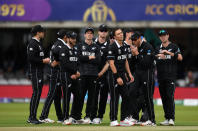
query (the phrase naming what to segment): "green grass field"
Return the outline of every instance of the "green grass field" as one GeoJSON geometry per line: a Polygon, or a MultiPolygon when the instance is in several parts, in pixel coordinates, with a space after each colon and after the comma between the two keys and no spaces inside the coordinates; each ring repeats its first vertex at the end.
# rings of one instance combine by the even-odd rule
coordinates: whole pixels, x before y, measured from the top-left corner
{"type": "MultiPolygon", "coordinates": [[[[47,124],[33,125],[26,123],[29,113],[29,104],[25,103],[10,103],[8,104],[0,104],[0,131],[19,130],[71,130],[121,130],[131,130],[131,129],[140,131],[143,130],[169,130],[173,131],[177,130],[182,131],[192,130],[196,130],[198,131],[198,107],[194,107],[176,106],[176,123],[175,121],[176,126],[172,127],[169,127],[159,126],[159,122],[164,120],[163,115],[163,111],[162,106],[155,106],[155,111],[156,119],[158,126],[156,127],[142,127],[138,126],[128,127],[109,127],[109,105],[107,105],[107,107],[103,122],[103,124],[99,125],[73,125],[67,126],[60,124],[54,123],[56,124],[47,124]]],[[[56,120],[56,116],[54,108],[54,105],[52,105],[49,116],[49,118],[56,120]]],[[[38,114],[38,118],[40,114],[43,106],[43,104],[39,104],[38,114]]]]}

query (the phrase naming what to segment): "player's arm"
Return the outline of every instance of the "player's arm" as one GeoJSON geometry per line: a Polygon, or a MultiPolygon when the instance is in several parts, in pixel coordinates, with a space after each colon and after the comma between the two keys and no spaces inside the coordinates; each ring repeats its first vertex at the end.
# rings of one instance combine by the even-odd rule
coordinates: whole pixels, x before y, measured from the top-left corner
{"type": "Polygon", "coordinates": [[[107,71],[109,67],[109,63],[107,61],[106,63],[101,71],[98,73],[98,77],[100,77],[107,71]]]}
{"type": "Polygon", "coordinates": [[[115,49],[113,45],[110,45],[107,58],[108,61],[111,69],[113,73],[114,77],[119,85],[122,86],[123,84],[123,80],[122,79],[117,71],[116,67],[114,63],[115,59],[115,49]]]}
{"type": "Polygon", "coordinates": [[[60,64],[59,63],[59,62],[55,60],[51,63],[52,68],[53,67],[54,67],[60,64]]]}
{"type": "Polygon", "coordinates": [[[132,75],[129,67],[128,60],[126,58],[125,67],[127,72],[131,80],[129,81],[132,82],[134,81],[134,77],[132,75]]]}
{"type": "MultiPolygon", "coordinates": [[[[97,45],[96,48],[95,55],[94,59],[92,59],[88,58],[90,59],[90,63],[95,64],[100,64],[101,60],[101,56],[99,47],[97,45]]],[[[90,57],[90,56],[89,55],[89,57],[90,57]]]]}

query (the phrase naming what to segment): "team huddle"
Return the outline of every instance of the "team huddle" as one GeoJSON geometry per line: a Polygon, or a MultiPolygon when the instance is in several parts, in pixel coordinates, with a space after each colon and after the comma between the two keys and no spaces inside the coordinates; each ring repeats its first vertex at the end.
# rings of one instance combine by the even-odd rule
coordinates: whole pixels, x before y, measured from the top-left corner
{"type": "Polygon", "coordinates": [[[71,31],[59,30],[57,34],[58,38],[51,48],[49,57],[45,56],[41,41],[44,37],[45,31],[43,27],[39,25],[34,26],[31,31],[33,37],[30,41],[27,47],[27,51],[29,72],[29,78],[31,79],[33,92],[30,104],[30,114],[27,122],[32,124],[49,123],[54,123],[55,121],[48,118],[49,113],[52,102],[54,102],[57,118],[57,123],[61,123],[65,125],[78,124],[101,124],[105,113],[108,96],[110,93],[110,110],[109,114],[110,120],[110,126],[132,126],[138,124],[144,126],[156,126],[153,100],[154,86],[154,77],[155,69],[157,69],[157,76],[159,85],[159,89],[163,105],[165,121],[159,123],[162,125],[174,125],[175,117],[175,106],[174,99],[175,83],[177,67],[177,61],[182,61],[182,56],[179,48],[176,44],[169,42],[169,33],[164,30],[160,30],[158,34],[162,44],[156,48],[147,42],[140,32],[129,29],[123,31],[119,28],[114,29],[110,34],[109,29],[105,23],[99,26],[97,38],[94,40],[94,29],[90,27],[86,28],[84,34],[84,41],[76,44],[77,34],[71,31]],[[49,64],[49,91],[42,110],[39,120],[36,117],[43,85],[43,69],[45,64],[49,64]],[[86,94],[88,94],[88,98],[86,104],[85,117],[82,119],[82,111],[86,94]],[[118,109],[120,95],[122,99],[121,106],[120,122],[118,122],[118,109]],[[70,102],[71,94],[73,94],[73,99],[72,106],[70,109],[70,102]],[[140,111],[142,115],[139,117],[140,111]]]}

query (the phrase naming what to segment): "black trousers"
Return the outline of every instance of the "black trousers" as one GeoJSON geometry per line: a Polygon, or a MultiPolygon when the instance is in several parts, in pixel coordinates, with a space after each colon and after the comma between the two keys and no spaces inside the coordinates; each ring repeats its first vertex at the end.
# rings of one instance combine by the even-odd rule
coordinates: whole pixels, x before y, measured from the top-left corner
{"type": "Polygon", "coordinates": [[[62,72],[61,75],[61,79],[63,90],[63,112],[64,120],[68,119],[70,116],[77,120],[81,119],[81,106],[78,105],[82,104],[80,102],[81,94],[80,96],[79,81],[77,80],[72,80],[71,77],[72,74],[71,74],[67,72],[62,72]],[[70,102],[71,94],[72,92],[74,97],[71,111],[71,115],[69,115],[70,113],[70,102]]]}
{"type": "Polygon", "coordinates": [[[61,101],[62,93],[60,81],[60,70],[59,70],[52,68],[50,70],[49,80],[50,79],[49,85],[49,89],[47,97],[44,104],[42,112],[40,118],[41,120],[44,119],[48,118],[50,108],[53,101],[54,101],[54,102],[56,113],[58,120],[63,120],[63,116],[61,106],[61,101]]]}
{"type": "Polygon", "coordinates": [[[127,117],[128,113],[127,110],[128,112],[128,106],[126,106],[128,102],[128,91],[126,83],[126,78],[124,73],[122,73],[121,75],[122,81],[123,79],[124,84],[123,86],[119,86],[117,83],[117,81],[112,75],[113,81],[112,79],[113,83],[113,86],[110,86],[110,94],[111,98],[110,103],[110,120],[113,121],[117,120],[118,108],[119,103],[119,99],[120,95],[122,97],[121,110],[121,121],[125,119],[127,117]]]}
{"type": "Polygon", "coordinates": [[[85,118],[90,118],[91,120],[95,118],[93,117],[95,117],[93,112],[94,112],[95,99],[96,89],[96,76],[83,76],[80,78],[81,92],[81,110],[82,110],[84,103],[84,99],[86,95],[86,94],[88,90],[88,96],[86,110],[86,114],[85,118]]]}
{"type": "Polygon", "coordinates": [[[170,119],[176,120],[175,119],[175,104],[174,100],[175,86],[175,81],[173,80],[160,80],[159,83],[159,89],[163,105],[163,107],[165,115],[164,117],[169,120],[170,119]]]}
{"type": "MultiPolygon", "coordinates": [[[[154,68],[150,70],[149,85],[150,89],[149,87],[151,95],[152,99],[153,99],[154,92],[155,86],[155,82],[154,77],[155,69],[154,68]]],[[[149,112],[149,107],[148,107],[144,104],[142,104],[141,108],[143,113],[140,119],[140,121],[147,121],[149,118],[149,114],[148,110],[149,112]]],[[[152,116],[151,121],[155,123],[155,117],[154,108],[154,104],[150,105],[152,106],[151,110],[152,116]]]]}
{"type": "Polygon", "coordinates": [[[143,117],[147,117],[142,121],[151,120],[153,122],[155,122],[154,105],[153,100],[154,86],[153,69],[148,69],[150,70],[137,70],[136,73],[136,85],[138,89],[138,94],[139,96],[137,101],[138,103],[138,113],[142,109],[143,114],[146,109],[147,112],[145,114],[147,113],[148,115],[143,117]]]}
{"type": "Polygon", "coordinates": [[[128,114],[129,118],[131,115],[133,118],[138,120],[139,118],[138,105],[137,101],[138,102],[137,100],[138,96],[138,87],[136,85],[136,77],[135,73],[133,73],[134,81],[128,85],[129,100],[128,105],[128,114]]]}
{"type": "Polygon", "coordinates": [[[95,100],[94,109],[93,116],[94,118],[98,117],[99,118],[103,118],[103,116],[105,113],[107,101],[109,88],[108,78],[106,77],[108,77],[107,73],[109,72],[105,73],[102,77],[97,80],[96,87],[96,91],[95,100]]]}
{"type": "Polygon", "coordinates": [[[29,74],[29,75],[31,79],[32,83],[32,87],[33,91],[30,103],[30,112],[29,119],[36,119],[37,111],[41,95],[43,86],[43,71],[37,69],[36,68],[34,72],[33,70],[31,74],[29,74]]]}

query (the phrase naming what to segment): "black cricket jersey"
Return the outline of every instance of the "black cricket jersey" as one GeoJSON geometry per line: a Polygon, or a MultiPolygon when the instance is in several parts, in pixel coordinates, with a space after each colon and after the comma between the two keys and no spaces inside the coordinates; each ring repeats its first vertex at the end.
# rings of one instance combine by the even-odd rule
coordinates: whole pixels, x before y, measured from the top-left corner
{"type": "Polygon", "coordinates": [[[125,63],[127,59],[128,50],[126,45],[123,41],[123,45],[121,46],[116,40],[114,43],[109,46],[108,54],[107,59],[110,60],[114,60],[114,63],[117,70],[118,75],[119,74],[121,73],[121,74],[126,72],[125,65],[125,63]]]}
{"type": "Polygon", "coordinates": [[[44,65],[43,61],[44,57],[44,51],[42,45],[40,41],[34,38],[32,38],[29,43],[27,47],[27,55],[28,61],[29,73],[33,73],[36,70],[43,70],[44,65]]]}
{"type": "Polygon", "coordinates": [[[100,48],[96,43],[95,45],[95,42],[90,45],[86,44],[88,43],[83,42],[83,43],[77,45],[78,54],[79,62],[79,69],[81,76],[98,76],[98,72],[99,72],[98,68],[101,61],[100,48]],[[89,60],[89,56],[94,56],[97,58],[90,60],[89,60]]]}
{"type": "Polygon", "coordinates": [[[51,56],[50,54],[52,62],[54,60],[59,61],[59,53],[62,47],[64,46],[63,41],[63,39],[62,41],[59,37],[58,39],[54,44],[51,49],[51,56]]]}
{"type": "Polygon", "coordinates": [[[127,56],[128,61],[131,73],[134,73],[135,72],[136,64],[137,63],[136,60],[137,60],[135,56],[132,55],[132,53],[129,43],[128,45],[126,41],[123,42],[126,44],[126,45],[128,53],[127,56]]]}
{"type": "Polygon", "coordinates": [[[158,81],[159,80],[164,80],[166,79],[175,80],[177,75],[177,60],[178,62],[177,58],[178,54],[181,54],[181,52],[179,48],[176,44],[172,43],[171,43],[166,47],[164,47],[161,45],[156,48],[156,54],[159,54],[162,50],[166,50],[175,54],[174,55],[173,58],[171,55],[165,54],[163,55],[165,55],[165,59],[156,58],[157,72],[158,81]]]}
{"type": "MultiPolygon", "coordinates": [[[[53,45],[50,52],[50,59],[53,63],[54,60],[58,62],[60,61],[59,58],[60,51],[61,49],[64,45],[61,39],[59,37],[58,39],[53,45]]],[[[59,66],[56,66],[52,69],[58,69],[56,70],[60,69],[59,66]]]]}
{"type": "Polygon", "coordinates": [[[97,38],[95,41],[95,43],[100,47],[101,61],[99,65],[99,71],[101,71],[105,65],[107,60],[108,50],[109,45],[109,41],[107,41],[104,43],[100,43],[97,38]]]}
{"type": "Polygon", "coordinates": [[[64,47],[63,45],[60,51],[59,56],[60,62],[61,72],[67,72],[72,74],[76,74],[78,69],[78,61],[77,52],[76,48],[72,48],[67,44],[65,42],[64,47]]]}
{"type": "Polygon", "coordinates": [[[151,45],[148,43],[143,41],[141,45],[138,49],[139,54],[136,56],[136,61],[137,61],[136,65],[136,69],[139,70],[145,70],[145,71],[149,69],[152,69],[154,64],[154,60],[155,56],[154,58],[155,53],[153,48],[152,45],[151,45]]]}

